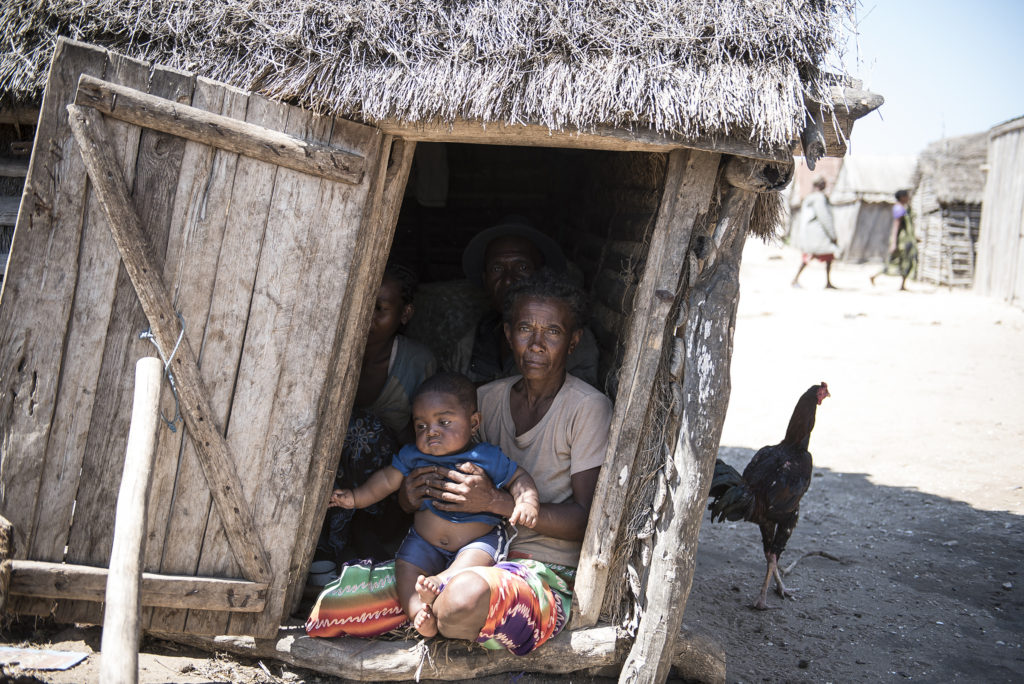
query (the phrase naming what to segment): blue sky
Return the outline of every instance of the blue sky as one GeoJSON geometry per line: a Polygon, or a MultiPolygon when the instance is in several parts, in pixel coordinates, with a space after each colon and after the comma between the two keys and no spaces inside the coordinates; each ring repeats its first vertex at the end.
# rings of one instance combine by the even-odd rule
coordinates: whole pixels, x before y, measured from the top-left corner
{"type": "Polygon", "coordinates": [[[843,59],[847,73],[863,80],[866,89],[882,94],[887,102],[877,111],[855,123],[850,154],[917,154],[929,143],[944,137],[983,131],[1003,121],[1024,115],[1024,3],[1017,0],[975,0],[967,2],[947,0],[861,0],[857,12],[859,46],[851,39],[843,59]]]}

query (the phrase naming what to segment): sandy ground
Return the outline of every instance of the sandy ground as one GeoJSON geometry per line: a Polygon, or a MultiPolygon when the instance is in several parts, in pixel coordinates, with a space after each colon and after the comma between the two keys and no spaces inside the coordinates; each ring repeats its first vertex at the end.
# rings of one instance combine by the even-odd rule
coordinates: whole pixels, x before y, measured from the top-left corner
{"type": "MultiPolygon", "coordinates": [[[[744,256],[730,408],[722,439],[722,457],[740,470],[758,447],[781,439],[796,398],[810,385],[825,379],[833,395],[820,407],[811,445],[817,471],[782,565],[801,559],[786,581],[797,590],[797,599],[783,602],[772,593],[766,613],[749,609],[765,570],[757,528],[744,522],[703,527],[696,575],[685,616],[685,627],[715,637],[727,649],[729,682],[964,681],[993,682],[1024,681],[1024,610],[1021,587],[1024,555],[1024,311],[964,292],[911,283],[909,292],[897,292],[898,280],[884,278],[873,288],[867,278],[875,267],[837,264],[832,277],[840,291],[823,291],[823,266],[813,263],[802,276],[803,289],[789,287],[798,257],[789,249],[750,242],[744,256]]],[[[146,640],[141,682],[327,682],[335,680],[281,665],[214,658],[163,642],[146,640]]],[[[7,644],[31,638],[33,645],[76,650],[98,650],[99,630],[33,631],[25,626],[4,635],[7,644]]],[[[45,682],[95,681],[98,657],[94,655],[68,673],[34,673],[45,682]]],[[[520,674],[487,679],[492,682],[549,680],[520,674]]]]}
{"type": "Polygon", "coordinates": [[[786,580],[799,590],[793,602],[769,595],[769,612],[750,610],[765,570],[757,527],[746,522],[702,527],[696,576],[684,620],[686,626],[713,636],[727,649],[729,681],[1024,681],[1022,569],[1024,552],[1024,311],[968,293],[912,283],[901,293],[897,278],[880,278],[875,288],[868,281],[875,267],[837,264],[832,277],[840,291],[824,291],[823,265],[811,264],[801,277],[802,290],[789,286],[798,261],[794,251],[751,242],[745,250],[732,372],[733,390],[721,444],[723,459],[741,470],[758,447],[780,440],[797,397],[810,385],[826,380],[833,396],[820,407],[810,445],[817,471],[801,508],[801,518],[782,561],[785,566],[809,553],[824,552],[839,560],[814,555],[802,559],[786,580]]]}

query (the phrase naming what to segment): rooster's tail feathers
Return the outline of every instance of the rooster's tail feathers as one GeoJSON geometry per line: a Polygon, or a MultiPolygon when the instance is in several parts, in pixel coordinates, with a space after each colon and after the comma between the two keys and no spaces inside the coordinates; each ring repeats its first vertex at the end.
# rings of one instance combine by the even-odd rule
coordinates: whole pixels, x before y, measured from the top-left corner
{"type": "Polygon", "coordinates": [[[747,519],[752,509],[753,497],[745,481],[737,470],[718,459],[715,466],[715,470],[709,494],[713,501],[708,505],[713,523],[725,520],[735,521],[747,519]]]}

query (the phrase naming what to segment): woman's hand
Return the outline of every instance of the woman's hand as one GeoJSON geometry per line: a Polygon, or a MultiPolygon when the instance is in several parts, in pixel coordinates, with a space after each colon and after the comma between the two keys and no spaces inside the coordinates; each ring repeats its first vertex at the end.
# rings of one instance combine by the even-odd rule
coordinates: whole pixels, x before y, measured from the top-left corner
{"type": "Polygon", "coordinates": [[[437,467],[433,466],[422,466],[411,471],[404,479],[403,483],[398,492],[398,498],[401,508],[408,513],[416,511],[420,508],[424,499],[431,498],[428,493],[432,483],[437,487],[436,483],[440,480],[440,476],[436,474],[437,467]]]}
{"type": "Polygon", "coordinates": [[[479,466],[468,462],[460,465],[458,471],[437,466],[436,480],[428,485],[428,497],[433,499],[435,508],[445,511],[476,513],[488,512],[505,517],[512,515],[515,503],[509,493],[495,487],[492,481],[479,466]]]}

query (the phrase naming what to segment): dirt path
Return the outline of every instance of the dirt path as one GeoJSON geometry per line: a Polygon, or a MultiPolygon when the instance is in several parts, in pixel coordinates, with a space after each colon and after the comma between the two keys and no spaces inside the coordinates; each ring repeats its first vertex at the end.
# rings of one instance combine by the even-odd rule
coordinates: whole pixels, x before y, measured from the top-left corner
{"type": "MultiPolygon", "coordinates": [[[[802,559],[788,578],[800,597],[784,604],[771,594],[767,613],[749,609],[764,570],[758,531],[750,524],[704,525],[696,573],[684,625],[712,636],[726,647],[730,682],[778,681],[1024,681],[1024,608],[1021,588],[1024,554],[1024,311],[965,293],[912,284],[910,293],[899,293],[892,278],[872,289],[867,279],[873,267],[838,265],[833,279],[842,290],[826,293],[821,265],[814,264],[803,274],[803,290],[788,286],[796,265],[795,253],[751,242],[744,257],[730,409],[722,439],[724,459],[741,469],[757,447],[780,440],[796,399],[809,385],[825,379],[833,394],[820,409],[811,444],[817,471],[782,564],[820,550],[840,560],[812,556],[802,559]]],[[[335,680],[280,665],[210,657],[160,642],[148,642],[142,682],[326,682],[335,680]]],[[[98,647],[98,629],[37,636],[35,644],[78,650],[98,647]]],[[[76,682],[94,679],[98,659],[92,655],[82,669],[44,676],[48,682],[76,682]]],[[[542,682],[549,677],[512,675],[487,680],[542,682]]],[[[578,676],[557,681],[594,681],[578,676]]]]}
{"type": "Polygon", "coordinates": [[[780,440],[796,399],[809,385],[825,379],[833,395],[820,408],[811,446],[817,470],[782,565],[787,565],[803,555],[822,550],[840,561],[814,555],[801,560],[788,579],[798,590],[798,600],[784,603],[772,593],[767,613],[748,609],[765,571],[757,528],[750,524],[703,525],[697,572],[685,618],[685,626],[713,635],[727,649],[729,681],[1024,681],[1024,615],[1020,574],[1024,560],[1024,346],[1024,311],[972,295],[911,283],[911,292],[899,292],[897,279],[879,279],[878,288],[869,285],[870,266],[837,265],[832,278],[841,291],[823,291],[823,266],[814,263],[802,276],[803,290],[788,286],[798,262],[794,251],[750,243],[744,255],[730,407],[722,439],[724,460],[741,469],[759,446],[780,440]]]}

